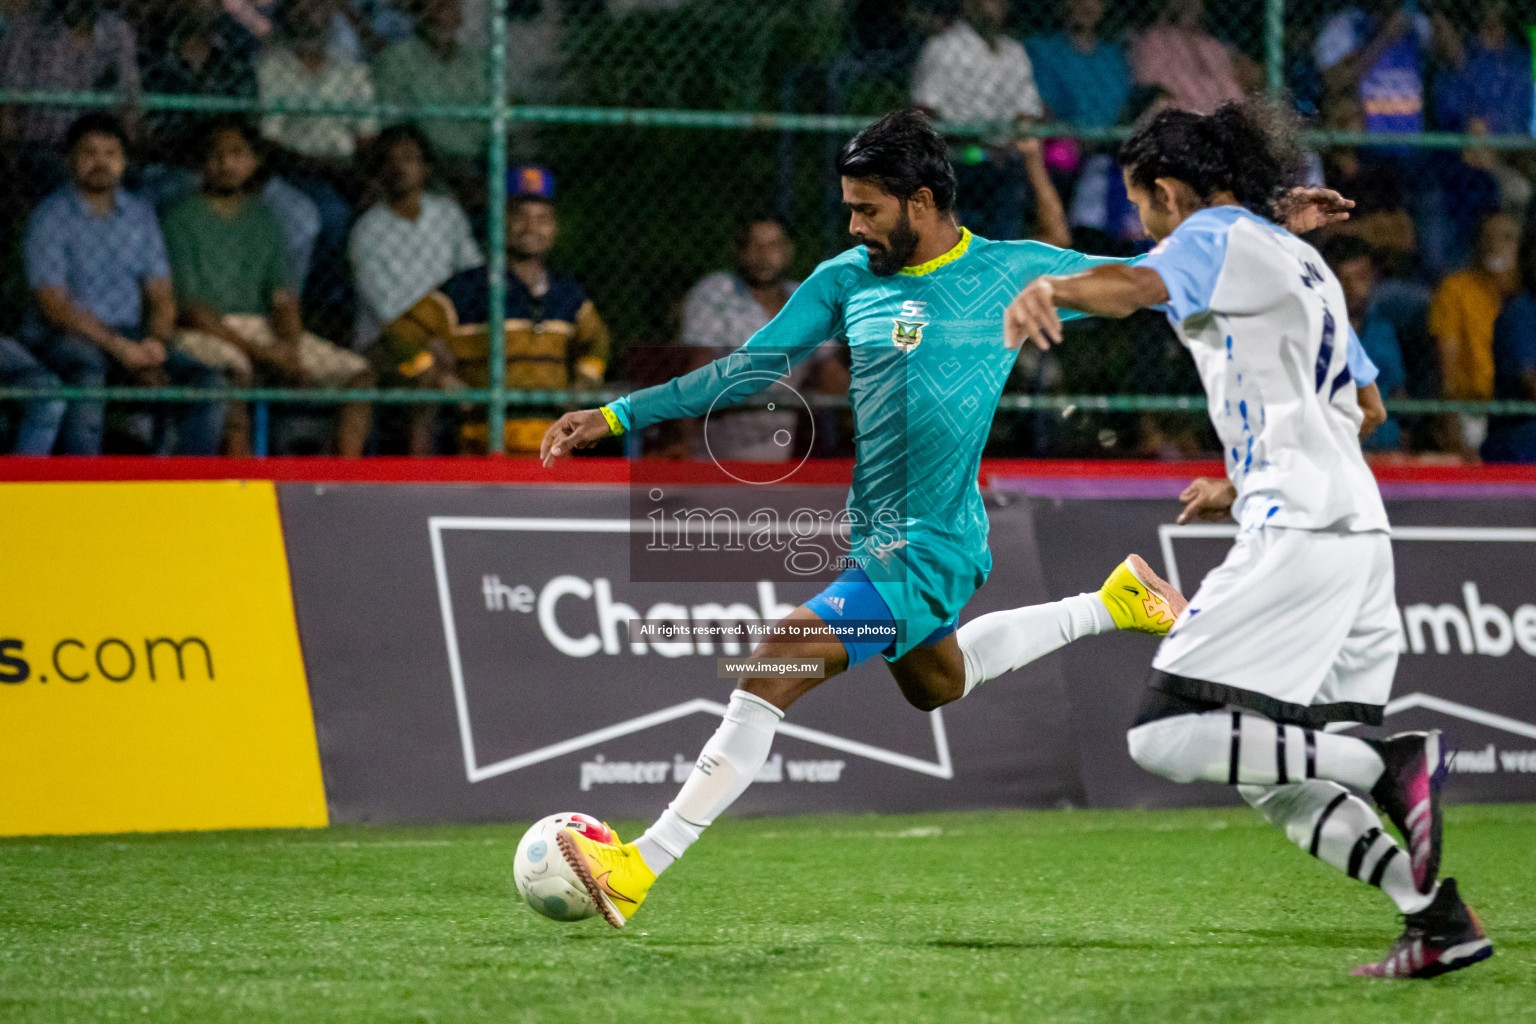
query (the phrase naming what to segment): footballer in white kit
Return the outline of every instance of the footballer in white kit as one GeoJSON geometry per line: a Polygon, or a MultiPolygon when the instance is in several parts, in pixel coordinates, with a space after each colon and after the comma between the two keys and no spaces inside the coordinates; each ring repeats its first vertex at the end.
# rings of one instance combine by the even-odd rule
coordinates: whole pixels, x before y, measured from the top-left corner
{"type": "Polygon", "coordinates": [[[1293,161],[1266,110],[1229,105],[1210,115],[1165,110],[1139,126],[1120,153],[1127,190],[1157,246],[1139,265],[1105,265],[1075,275],[1038,278],[1018,294],[1004,320],[1010,346],[1029,340],[1044,348],[1062,339],[1058,309],[1121,317],[1142,308],[1162,309],[1196,362],[1228,469],[1226,481],[1199,480],[1184,492],[1184,520],[1232,515],[1240,530],[1226,561],[1208,575],[1157,651],[1144,705],[1127,739],[1139,765],[1173,780],[1225,782],[1314,856],[1384,891],[1405,915],[1406,930],[1384,959],[1354,972],[1374,977],[1432,977],[1491,956],[1492,946],[1451,879],[1438,879],[1441,845],[1439,790],[1447,768],[1439,733],[1408,733],[1375,742],[1323,729],[1334,722],[1380,725],[1400,650],[1389,526],[1376,483],[1361,453],[1354,339],[1340,285],[1316,249],[1267,219],[1293,161]],[[1384,831],[1371,805],[1351,790],[1367,793],[1403,835],[1407,853],[1384,831]]]}

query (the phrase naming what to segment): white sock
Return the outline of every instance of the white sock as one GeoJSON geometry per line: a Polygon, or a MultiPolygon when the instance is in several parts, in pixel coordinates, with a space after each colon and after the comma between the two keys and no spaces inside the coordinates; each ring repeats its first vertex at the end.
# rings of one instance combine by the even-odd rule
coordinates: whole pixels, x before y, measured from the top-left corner
{"type": "Polygon", "coordinates": [[[1107,608],[1095,593],[1086,593],[1060,601],[990,613],[968,622],[956,632],[965,663],[965,695],[983,682],[1019,668],[1079,638],[1114,630],[1115,624],[1107,608]]]}
{"type": "Polygon", "coordinates": [[[646,864],[658,875],[695,842],[709,824],[744,792],[768,758],[774,733],[784,713],[766,700],[740,689],[733,692],[721,725],[705,745],[693,769],[674,800],[651,828],[635,842],[646,864]]]}
{"type": "Polygon", "coordinates": [[[1366,803],[1335,783],[1316,780],[1277,786],[1238,786],[1239,794],[1273,824],[1284,829],[1290,839],[1307,852],[1356,879],[1380,887],[1404,914],[1420,911],[1431,903],[1435,893],[1421,894],[1414,885],[1409,858],[1382,828],[1379,818],[1366,803]]]}
{"type": "Polygon", "coordinates": [[[1362,739],[1290,725],[1282,726],[1261,716],[1231,710],[1172,716],[1136,726],[1127,735],[1132,757],[1145,768],[1177,782],[1207,781],[1231,784],[1270,785],[1325,779],[1369,791],[1380,777],[1384,764],[1374,748],[1362,739]]]}

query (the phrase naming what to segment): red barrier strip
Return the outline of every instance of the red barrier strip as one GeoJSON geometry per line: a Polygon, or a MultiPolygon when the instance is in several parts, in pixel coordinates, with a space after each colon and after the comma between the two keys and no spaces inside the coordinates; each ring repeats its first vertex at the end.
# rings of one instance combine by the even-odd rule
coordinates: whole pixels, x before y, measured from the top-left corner
{"type": "MultiPolygon", "coordinates": [[[[245,459],[133,457],[61,458],[0,457],[0,482],[199,480],[246,479],[305,482],[363,482],[629,484],[637,464],[645,482],[721,483],[720,471],[710,463],[645,461],[638,464],[615,458],[582,458],[567,460],[548,471],[530,458],[277,458],[245,459]]],[[[1092,460],[987,460],[981,465],[982,480],[994,477],[1059,479],[1086,478],[1186,478],[1223,475],[1220,462],[1159,462],[1092,460]]],[[[1373,468],[1381,482],[1536,484],[1536,466],[1472,466],[1395,460],[1376,463],[1373,468]]],[[[852,460],[809,461],[793,473],[791,482],[815,485],[846,485],[851,476],[852,460]]],[[[761,475],[761,464],[752,469],[761,475]]]]}

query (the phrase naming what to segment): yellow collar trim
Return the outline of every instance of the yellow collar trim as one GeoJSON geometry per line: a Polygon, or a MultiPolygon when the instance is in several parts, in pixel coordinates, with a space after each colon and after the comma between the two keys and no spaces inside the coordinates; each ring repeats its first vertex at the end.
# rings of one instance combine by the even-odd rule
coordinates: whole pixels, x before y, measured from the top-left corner
{"type": "Polygon", "coordinates": [[[941,255],[920,265],[900,268],[899,274],[907,276],[922,276],[930,273],[961,258],[967,252],[973,236],[967,228],[961,227],[961,238],[952,249],[941,255]]]}

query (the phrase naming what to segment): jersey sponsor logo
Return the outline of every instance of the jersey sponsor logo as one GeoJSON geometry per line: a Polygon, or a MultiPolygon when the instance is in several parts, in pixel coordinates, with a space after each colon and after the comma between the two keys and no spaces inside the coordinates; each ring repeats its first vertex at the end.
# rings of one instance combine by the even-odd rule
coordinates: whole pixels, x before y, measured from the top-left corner
{"type": "Polygon", "coordinates": [[[928,326],[927,322],[911,321],[893,318],[892,342],[905,353],[910,353],[921,343],[923,329],[928,326]]]}
{"type": "Polygon", "coordinates": [[[838,596],[826,597],[826,603],[839,615],[844,614],[845,598],[838,596]]]}

